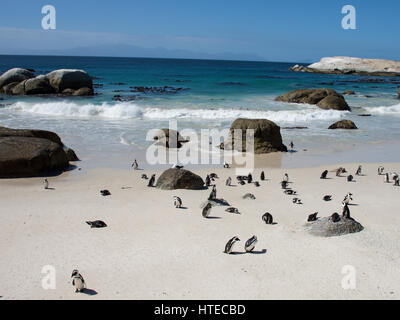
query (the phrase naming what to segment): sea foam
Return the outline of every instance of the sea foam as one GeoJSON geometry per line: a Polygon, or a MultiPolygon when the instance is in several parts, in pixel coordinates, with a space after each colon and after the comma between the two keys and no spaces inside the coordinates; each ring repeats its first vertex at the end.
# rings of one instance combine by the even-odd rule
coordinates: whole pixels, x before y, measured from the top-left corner
{"type": "Polygon", "coordinates": [[[369,111],[368,112],[372,114],[385,115],[385,114],[390,115],[400,115],[400,104],[397,104],[392,106],[386,107],[382,106],[378,107],[370,107],[364,108],[369,111]]]}

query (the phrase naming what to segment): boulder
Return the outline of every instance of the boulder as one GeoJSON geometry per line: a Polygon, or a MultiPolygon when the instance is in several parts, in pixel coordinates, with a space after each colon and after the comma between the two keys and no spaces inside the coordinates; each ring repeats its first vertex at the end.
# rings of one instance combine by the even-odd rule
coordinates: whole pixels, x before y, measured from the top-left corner
{"type": "Polygon", "coordinates": [[[14,87],[18,85],[20,83],[16,82],[11,82],[13,83],[10,83],[6,85],[2,88],[2,91],[4,94],[11,95],[13,94],[13,91],[14,87]]]}
{"type": "Polygon", "coordinates": [[[72,149],[65,148],[61,140],[58,135],[50,131],[38,130],[8,129],[10,128],[0,127],[0,178],[26,177],[46,175],[55,171],[61,171],[69,166],[69,161],[77,161],[77,157],[75,153],[72,149]]]}
{"type": "Polygon", "coordinates": [[[358,129],[354,122],[350,120],[341,120],[331,125],[328,129],[358,129]]]}
{"type": "Polygon", "coordinates": [[[343,93],[343,95],[355,95],[355,92],[352,90],[345,90],[343,93]]]}
{"type": "Polygon", "coordinates": [[[323,88],[319,89],[304,89],[294,90],[284,94],[276,98],[275,100],[278,101],[293,103],[304,103],[316,105],[322,109],[326,109],[345,110],[350,111],[350,108],[347,104],[343,96],[336,92],[335,90],[327,88],[323,88]]]}
{"type": "Polygon", "coordinates": [[[163,190],[187,189],[192,190],[200,190],[204,188],[204,183],[203,179],[199,176],[187,170],[171,168],[163,172],[161,176],[157,179],[156,187],[163,190]]]}
{"type": "Polygon", "coordinates": [[[68,167],[69,164],[66,153],[64,152],[63,147],[58,144],[46,139],[39,138],[23,137],[18,136],[16,137],[0,137],[0,178],[25,177],[37,176],[47,174],[57,170],[62,170],[68,167]]]}
{"type": "Polygon", "coordinates": [[[348,234],[360,232],[364,229],[360,223],[355,220],[351,218],[347,218],[340,216],[339,222],[333,222],[330,217],[325,217],[317,220],[313,222],[307,223],[305,226],[306,231],[315,236],[326,237],[340,236],[348,234]]]}
{"type": "Polygon", "coordinates": [[[0,76],[0,90],[5,86],[9,84],[14,82],[18,83],[31,78],[34,78],[34,74],[30,71],[25,69],[17,68],[13,68],[4,73],[0,76]]]}
{"type": "Polygon", "coordinates": [[[24,84],[24,92],[26,95],[45,94],[52,94],[56,93],[56,92],[52,86],[51,86],[47,77],[43,75],[38,76],[38,77],[26,80],[24,84]]]}
{"type": "Polygon", "coordinates": [[[400,99],[400,86],[398,89],[398,99],[400,99]]]}
{"type": "Polygon", "coordinates": [[[188,142],[188,140],[185,140],[180,134],[180,133],[172,129],[164,128],[163,128],[152,138],[157,141],[158,141],[157,144],[165,146],[167,148],[180,148],[182,147],[182,143],[188,142]]]}
{"type": "Polygon", "coordinates": [[[72,95],[75,96],[91,96],[95,93],[94,92],[92,88],[85,87],[83,87],[79,89],[74,91],[72,95]]]}
{"type": "Polygon", "coordinates": [[[222,149],[229,150],[233,149],[242,152],[246,152],[246,133],[248,129],[254,130],[254,154],[262,154],[274,152],[287,152],[287,147],[283,144],[279,126],[267,119],[247,119],[239,118],[234,121],[231,126],[229,135],[226,141],[221,146],[222,149]],[[242,145],[235,144],[234,137],[234,131],[239,129],[242,130],[242,145]]]}
{"type": "Polygon", "coordinates": [[[70,69],[59,69],[61,70],[56,70],[49,73],[45,76],[49,79],[50,84],[58,93],[62,93],[64,90],[69,89],[77,90],[82,88],[86,88],[93,89],[92,79],[86,72],[82,70],[70,69]]]}

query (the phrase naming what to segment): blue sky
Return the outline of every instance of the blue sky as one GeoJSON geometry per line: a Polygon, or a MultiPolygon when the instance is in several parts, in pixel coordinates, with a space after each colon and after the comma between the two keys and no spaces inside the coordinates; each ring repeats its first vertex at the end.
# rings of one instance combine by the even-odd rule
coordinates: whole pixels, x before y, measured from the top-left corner
{"type": "MultiPolygon", "coordinates": [[[[307,62],[317,60],[324,56],[344,55],[374,58],[399,59],[400,1],[396,0],[323,0],[298,0],[258,1],[216,0],[212,1],[172,0],[167,1],[151,0],[146,1],[126,0],[103,1],[99,0],[48,0],[44,1],[34,0],[15,1],[2,0],[0,15],[0,53],[64,52],[68,53],[70,49],[77,48],[77,53],[85,47],[93,47],[92,52],[98,50],[99,54],[107,47],[122,45],[146,48],[164,48],[178,54],[175,50],[183,50],[193,54],[198,53],[219,54],[228,58],[231,53],[240,56],[252,55],[271,61],[307,62]],[[45,31],[41,29],[41,7],[48,4],[55,6],[57,13],[57,29],[45,31]],[[341,8],[349,3],[357,9],[357,30],[342,30],[341,25],[342,16],[341,8]]],[[[164,51],[156,49],[151,52],[162,55],[164,51]]],[[[121,48],[121,54],[131,52],[125,48],[121,48]]]]}

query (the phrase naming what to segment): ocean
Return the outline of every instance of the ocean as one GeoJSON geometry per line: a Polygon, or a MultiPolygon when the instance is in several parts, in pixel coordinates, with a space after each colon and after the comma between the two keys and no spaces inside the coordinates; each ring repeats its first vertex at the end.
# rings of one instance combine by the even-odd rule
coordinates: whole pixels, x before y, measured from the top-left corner
{"type": "Polygon", "coordinates": [[[305,126],[309,129],[282,129],[281,134],[286,145],[293,141],[299,154],[282,155],[280,162],[281,167],[299,167],[344,162],[398,162],[400,134],[400,102],[397,98],[397,89],[400,85],[400,77],[372,77],[348,75],[327,75],[290,72],[288,68],[300,62],[287,63],[169,59],[86,57],[36,56],[0,56],[0,73],[15,67],[34,69],[37,75],[64,68],[83,69],[93,77],[96,95],[92,97],[13,97],[1,95],[0,106],[0,125],[15,128],[32,128],[54,131],[60,135],[65,144],[73,148],[83,160],[82,165],[90,167],[126,167],[135,158],[141,159],[144,168],[146,148],[152,143],[146,140],[146,134],[151,129],[168,127],[170,120],[177,120],[179,130],[190,128],[198,132],[202,129],[226,129],[237,118],[265,118],[273,121],[282,127],[305,126]],[[355,91],[355,95],[346,95],[345,99],[352,108],[352,113],[332,110],[322,110],[315,106],[300,104],[291,104],[273,101],[278,96],[293,89],[329,87],[341,93],[347,89],[355,91]],[[328,126],[341,119],[348,119],[355,122],[360,130],[327,130],[328,126]],[[135,92],[134,87],[155,87],[159,89],[147,92],[135,92]],[[358,116],[366,113],[371,114],[370,118],[358,116]]]}

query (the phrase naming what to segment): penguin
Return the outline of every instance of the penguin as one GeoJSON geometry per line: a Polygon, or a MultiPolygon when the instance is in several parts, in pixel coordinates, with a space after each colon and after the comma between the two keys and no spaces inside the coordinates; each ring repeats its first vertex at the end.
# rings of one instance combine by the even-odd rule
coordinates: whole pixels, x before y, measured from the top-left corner
{"type": "Polygon", "coordinates": [[[265,180],[265,175],[264,171],[262,171],[260,176],[260,180],[263,181],[265,180]]]}
{"type": "Polygon", "coordinates": [[[224,253],[229,254],[231,254],[232,253],[233,245],[237,242],[241,240],[236,236],[232,238],[226,243],[224,253]]]}
{"type": "Polygon", "coordinates": [[[172,164],[174,165],[170,168],[174,169],[178,169],[179,170],[184,168],[184,166],[175,164],[172,164]]]}
{"type": "Polygon", "coordinates": [[[208,200],[215,200],[217,198],[216,187],[217,186],[213,185],[213,188],[208,198],[208,200]]]}
{"type": "Polygon", "coordinates": [[[268,212],[266,213],[262,216],[262,221],[263,221],[267,224],[273,224],[273,216],[269,213],[268,212]]]}
{"type": "Polygon", "coordinates": [[[362,173],[362,165],[359,165],[359,166],[355,174],[356,175],[360,176],[362,173]]]}
{"type": "Polygon", "coordinates": [[[292,140],[289,145],[289,148],[292,150],[294,150],[294,144],[292,140]]]}
{"type": "Polygon", "coordinates": [[[181,208],[182,206],[182,201],[180,197],[175,196],[173,197],[174,201],[174,204],[175,208],[181,208]]]}
{"type": "Polygon", "coordinates": [[[242,198],[244,199],[248,199],[255,200],[256,198],[253,194],[249,193],[245,194],[242,198]]]}
{"type": "Polygon", "coordinates": [[[218,175],[214,173],[211,173],[210,176],[211,179],[219,179],[218,175]]]}
{"type": "Polygon", "coordinates": [[[203,208],[202,212],[202,216],[205,218],[208,218],[211,212],[212,205],[213,204],[209,203],[203,208]]]}
{"type": "Polygon", "coordinates": [[[287,189],[288,182],[284,181],[282,181],[281,184],[282,189],[287,189]]]}
{"type": "Polygon", "coordinates": [[[257,242],[258,241],[256,236],[254,234],[254,236],[247,240],[245,244],[245,251],[248,252],[252,252],[254,249],[257,242]]]}
{"type": "Polygon", "coordinates": [[[225,162],[223,167],[229,169],[230,167],[230,165],[226,162],[225,162]]]}
{"type": "Polygon", "coordinates": [[[260,187],[260,183],[257,181],[255,181],[254,184],[256,187],[260,187]]]}
{"type": "Polygon", "coordinates": [[[232,181],[231,177],[228,177],[227,181],[226,179],[226,186],[231,186],[232,181]]]}
{"type": "Polygon", "coordinates": [[[346,172],[347,171],[343,168],[341,167],[337,169],[336,170],[336,176],[339,177],[341,176],[341,174],[346,172]]]}
{"type": "Polygon", "coordinates": [[[103,228],[107,227],[107,224],[104,222],[100,220],[95,220],[97,221],[86,221],[87,224],[90,225],[91,228],[103,228]]]}
{"type": "Polygon", "coordinates": [[[386,173],[385,176],[384,180],[386,183],[390,183],[390,178],[389,173],[386,173]]]}
{"type": "Polygon", "coordinates": [[[155,176],[157,175],[153,174],[150,179],[147,186],[150,187],[154,187],[155,180],[155,176]]]}
{"type": "Polygon", "coordinates": [[[283,192],[287,195],[296,195],[297,193],[298,192],[291,189],[288,189],[283,192]]]}
{"type": "Polygon", "coordinates": [[[289,177],[287,173],[285,173],[283,178],[283,182],[284,180],[287,184],[289,181],[289,177]]]}
{"type": "Polygon", "coordinates": [[[136,159],[135,159],[133,163],[132,164],[133,169],[136,170],[137,170],[139,166],[138,167],[138,163],[136,159]]]}
{"type": "Polygon", "coordinates": [[[44,179],[43,183],[44,185],[44,189],[47,189],[45,190],[49,189],[49,183],[47,179],[44,179]]]}
{"type": "Polygon", "coordinates": [[[343,217],[348,219],[352,218],[350,216],[350,210],[348,206],[349,205],[344,202],[342,202],[343,209],[342,214],[343,217]]]}
{"type": "Polygon", "coordinates": [[[339,222],[341,219],[338,213],[336,213],[336,212],[332,214],[330,218],[331,221],[335,223],[339,222]]]}
{"type": "Polygon", "coordinates": [[[240,180],[239,183],[241,185],[245,185],[246,183],[242,180],[240,180]]]}
{"type": "Polygon", "coordinates": [[[400,181],[399,177],[397,177],[394,182],[394,186],[400,186],[400,181]]]}
{"type": "Polygon", "coordinates": [[[325,170],[321,175],[320,179],[326,179],[327,178],[328,170],[325,170]]]}
{"type": "Polygon", "coordinates": [[[378,175],[383,175],[384,169],[384,167],[383,166],[379,166],[378,169],[378,175]]]}
{"type": "Polygon", "coordinates": [[[318,212],[315,213],[308,216],[308,220],[306,221],[311,222],[313,222],[317,220],[318,220],[318,216],[317,218],[318,212]]]}
{"type": "Polygon", "coordinates": [[[302,203],[301,199],[297,198],[294,198],[293,201],[294,204],[302,204],[302,203]]]}
{"type": "Polygon", "coordinates": [[[332,199],[332,195],[325,195],[323,198],[324,201],[331,201],[332,199]]]}
{"type": "Polygon", "coordinates": [[[73,270],[71,277],[72,279],[72,284],[75,288],[76,289],[75,292],[82,292],[85,287],[86,289],[86,285],[84,280],[82,276],[79,272],[77,269],[73,270]]]}
{"type": "Polygon", "coordinates": [[[351,200],[352,201],[353,200],[352,195],[353,194],[349,192],[345,197],[343,201],[344,203],[349,204],[351,200]]]}
{"type": "Polygon", "coordinates": [[[102,196],[110,196],[111,194],[109,190],[101,190],[100,192],[102,196]]]}
{"type": "Polygon", "coordinates": [[[252,177],[251,173],[249,173],[247,179],[248,184],[252,183],[253,178],[252,177]]]}
{"type": "Polygon", "coordinates": [[[352,182],[354,177],[351,175],[350,174],[347,178],[347,180],[348,182],[352,182]]]}
{"type": "Polygon", "coordinates": [[[205,183],[208,188],[211,184],[211,180],[209,175],[208,174],[205,180],[205,183]]]}
{"type": "Polygon", "coordinates": [[[141,178],[145,180],[148,180],[148,178],[146,174],[142,174],[141,178]]]}
{"type": "Polygon", "coordinates": [[[240,213],[237,208],[231,207],[228,208],[224,211],[231,213],[240,214],[240,213]]]}
{"type": "Polygon", "coordinates": [[[395,172],[391,174],[392,176],[392,180],[395,181],[399,178],[399,175],[395,172]]]}

